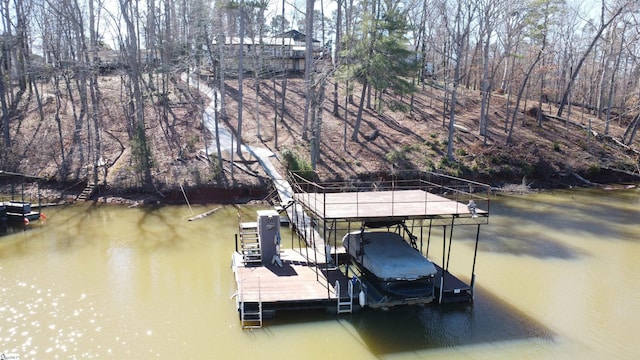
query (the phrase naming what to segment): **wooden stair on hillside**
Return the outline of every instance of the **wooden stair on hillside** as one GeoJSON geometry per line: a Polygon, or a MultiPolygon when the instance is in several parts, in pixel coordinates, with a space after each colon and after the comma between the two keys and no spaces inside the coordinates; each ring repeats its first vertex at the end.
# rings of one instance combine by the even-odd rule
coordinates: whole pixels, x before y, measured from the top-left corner
{"type": "Polygon", "coordinates": [[[97,186],[97,184],[93,183],[88,183],[87,185],[76,199],[78,201],[85,201],[89,200],[96,190],[97,186]]]}

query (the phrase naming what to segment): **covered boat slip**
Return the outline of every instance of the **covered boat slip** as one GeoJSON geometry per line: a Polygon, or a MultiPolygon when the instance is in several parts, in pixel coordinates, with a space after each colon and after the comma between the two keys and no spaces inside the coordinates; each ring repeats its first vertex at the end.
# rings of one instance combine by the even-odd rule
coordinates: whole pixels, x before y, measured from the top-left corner
{"type": "MultiPolygon", "coordinates": [[[[481,225],[488,223],[489,213],[490,189],[488,185],[453,177],[424,172],[418,180],[404,180],[392,179],[388,181],[362,182],[355,184],[336,183],[320,185],[295,177],[293,199],[296,205],[302,207],[320,236],[304,239],[310,248],[332,248],[333,262],[341,266],[347,277],[357,276],[361,278],[367,291],[367,306],[385,308],[391,306],[418,303],[471,301],[473,297],[473,287],[475,280],[475,266],[481,225]],[[402,299],[375,288],[364,275],[369,272],[353,253],[347,260],[340,256],[345,250],[340,240],[347,234],[359,231],[364,232],[368,228],[385,228],[389,232],[395,232],[423,257],[428,258],[430,247],[438,247],[442,252],[441,264],[430,258],[437,271],[434,278],[435,290],[432,297],[409,297],[402,299]],[[464,239],[475,240],[473,258],[463,272],[470,270],[470,284],[466,283],[452,273],[461,273],[458,262],[455,269],[450,269],[454,236],[454,226],[475,226],[475,239],[464,239]]],[[[309,232],[298,232],[301,236],[309,232]]]]}
{"type": "MultiPolygon", "coordinates": [[[[320,185],[289,174],[294,193],[290,200],[273,210],[258,210],[257,221],[244,222],[239,217],[239,232],[232,260],[237,289],[236,302],[243,328],[261,327],[263,319],[281,310],[308,309],[323,309],[335,313],[351,312],[364,307],[386,309],[395,306],[468,301],[472,301],[475,263],[480,226],[488,222],[490,186],[482,184],[435,174],[417,180],[407,181],[392,180],[353,184],[337,183],[320,185]],[[350,254],[340,241],[345,235],[353,233],[365,234],[365,228],[374,228],[389,235],[400,247],[396,248],[382,247],[380,253],[402,252],[395,263],[376,262],[375,276],[369,276],[374,272],[358,263],[358,254],[350,254]],[[477,227],[471,272],[471,284],[467,284],[451,273],[449,268],[454,226],[469,225],[477,227]],[[292,230],[291,247],[281,249],[280,214],[285,212],[290,218],[288,223],[292,230]],[[443,242],[432,253],[442,250],[442,262],[439,264],[428,258],[430,247],[436,248],[436,236],[443,242]],[[404,272],[413,267],[416,272],[401,276],[391,275],[385,279],[385,271],[404,272]]],[[[364,244],[364,254],[369,250],[364,244]]]]}
{"type": "Polygon", "coordinates": [[[27,224],[31,221],[40,219],[41,215],[40,210],[41,204],[39,184],[41,178],[22,174],[4,171],[0,170],[0,187],[4,192],[5,186],[10,189],[10,193],[4,194],[0,193],[0,222],[18,223],[19,225],[27,224]],[[34,192],[38,195],[34,202],[26,198],[27,188],[35,187],[35,191],[29,191],[30,194],[34,192]],[[36,212],[34,208],[38,208],[36,212]]]}
{"type": "Polygon", "coordinates": [[[449,219],[453,217],[457,219],[474,218],[473,223],[488,223],[490,187],[485,184],[445,175],[428,172],[423,172],[418,179],[403,180],[399,179],[392,179],[372,181],[344,182],[319,184],[308,181],[292,173],[290,182],[294,183],[294,201],[300,204],[314,217],[328,221],[336,220],[349,221],[369,221],[377,219],[387,220],[396,219],[449,219]]]}
{"type": "Polygon", "coordinates": [[[421,189],[399,189],[397,190],[388,190],[357,192],[323,193],[294,193],[294,200],[300,203],[314,215],[327,221],[335,220],[354,221],[380,220],[397,219],[454,218],[458,219],[471,218],[486,222],[488,211],[479,208],[477,203],[481,201],[479,196],[470,196],[467,200],[472,200],[476,207],[473,215],[467,203],[449,199],[443,196],[433,194],[421,189]]]}

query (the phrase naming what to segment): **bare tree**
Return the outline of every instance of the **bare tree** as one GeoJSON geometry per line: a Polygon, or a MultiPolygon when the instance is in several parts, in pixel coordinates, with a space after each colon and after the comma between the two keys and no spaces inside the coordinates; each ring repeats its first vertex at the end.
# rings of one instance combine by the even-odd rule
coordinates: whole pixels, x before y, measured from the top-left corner
{"type": "MultiPolygon", "coordinates": [[[[620,32],[621,34],[619,37],[619,46],[616,52],[615,58],[615,62],[611,71],[611,76],[609,85],[609,89],[607,99],[607,104],[605,124],[605,135],[609,135],[609,131],[611,118],[613,103],[613,98],[615,86],[615,81],[619,68],[623,52],[625,41],[624,32],[625,34],[628,23],[624,21],[623,26],[620,32]]],[[[617,29],[615,29],[613,34],[617,34],[617,29]]],[[[616,43],[614,40],[612,43],[616,43]]]]}
{"type": "Polygon", "coordinates": [[[238,92],[237,99],[238,103],[237,124],[237,154],[241,157],[242,150],[240,145],[242,141],[243,105],[243,89],[244,63],[245,19],[245,4],[244,0],[241,0],[239,7],[239,38],[238,61],[238,92]]]}
{"type": "MultiPolygon", "coordinates": [[[[450,24],[453,28],[447,27],[448,34],[452,48],[452,59],[454,63],[452,84],[450,92],[451,100],[449,108],[448,138],[447,151],[447,157],[450,161],[454,160],[453,153],[453,149],[455,126],[455,110],[457,101],[458,89],[461,78],[461,74],[462,60],[464,56],[463,50],[466,43],[466,38],[469,36],[471,24],[471,17],[468,12],[471,11],[471,4],[466,2],[466,0],[456,0],[454,10],[454,19],[452,24],[450,24]]],[[[449,18],[449,12],[445,3],[440,7],[442,16],[445,20],[449,18]]]]}
{"type": "Polygon", "coordinates": [[[308,140],[308,125],[310,108],[311,88],[311,74],[314,60],[313,57],[313,17],[315,0],[306,0],[306,21],[305,25],[306,29],[305,42],[305,96],[305,103],[302,136],[303,140],[308,140]]]}
{"type": "MultiPolygon", "coordinates": [[[[487,0],[479,2],[480,14],[480,32],[479,37],[482,43],[482,79],[480,84],[481,92],[481,109],[480,116],[479,133],[483,138],[486,146],[488,131],[488,117],[490,97],[495,70],[490,69],[490,53],[491,43],[498,20],[498,16],[503,12],[505,4],[499,1],[492,1],[487,0]]],[[[501,59],[499,59],[494,62],[501,62],[501,59]]]]}
{"type": "Polygon", "coordinates": [[[568,83],[565,89],[557,112],[557,116],[562,116],[565,107],[568,102],[569,94],[585,60],[586,59],[597,42],[601,37],[603,32],[629,7],[636,4],[635,0],[625,0],[620,4],[615,4],[613,9],[609,10],[605,0],[601,0],[600,22],[597,28],[596,34],[578,62],[572,73],[568,83]],[[608,14],[610,18],[606,18],[608,14]]]}
{"type": "Polygon", "coordinates": [[[147,139],[145,124],[145,113],[144,109],[145,103],[143,98],[141,81],[142,73],[141,62],[139,56],[139,48],[138,43],[139,39],[137,27],[133,20],[139,12],[137,0],[119,0],[121,14],[126,26],[126,34],[124,38],[123,49],[123,55],[127,61],[128,65],[126,69],[127,77],[125,85],[131,100],[128,103],[125,113],[128,116],[132,131],[131,137],[132,145],[132,156],[136,162],[138,170],[141,176],[142,187],[149,190],[153,185],[151,171],[153,163],[151,151],[147,139]]]}

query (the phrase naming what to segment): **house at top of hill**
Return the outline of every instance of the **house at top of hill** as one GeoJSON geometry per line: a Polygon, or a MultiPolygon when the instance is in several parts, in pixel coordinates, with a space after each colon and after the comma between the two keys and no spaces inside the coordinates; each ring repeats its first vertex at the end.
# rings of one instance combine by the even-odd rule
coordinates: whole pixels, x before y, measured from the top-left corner
{"type": "MultiPolygon", "coordinates": [[[[243,62],[245,72],[252,73],[256,70],[262,76],[278,74],[286,72],[303,72],[305,67],[305,55],[307,40],[307,36],[296,30],[291,30],[271,37],[253,38],[246,37],[242,40],[243,62]]],[[[227,37],[224,41],[225,74],[233,76],[238,73],[238,58],[241,42],[239,37],[227,37]]],[[[330,48],[323,46],[317,39],[311,39],[314,60],[330,59],[330,48]]],[[[213,44],[215,50],[218,45],[218,41],[214,39],[213,44]]]]}

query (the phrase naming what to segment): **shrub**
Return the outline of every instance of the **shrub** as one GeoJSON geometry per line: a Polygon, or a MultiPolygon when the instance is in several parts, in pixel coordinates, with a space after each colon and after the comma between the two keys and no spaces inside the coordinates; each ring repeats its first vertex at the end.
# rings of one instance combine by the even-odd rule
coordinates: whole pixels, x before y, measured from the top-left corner
{"type": "Polygon", "coordinates": [[[591,176],[596,175],[601,171],[601,167],[597,164],[590,164],[587,169],[587,173],[591,176]]]}
{"type": "Polygon", "coordinates": [[[289,149],[284,149],[282,152],[283,161],[286,167],[290,172],[295,173],[307,180],[313,181],[314,177],[314,172],[311,165],[309,161],[303,159],[295,152],[289,149]]]}
{"type": "Polygon", "coordinates": [[[426,158],[424,162],[424,164],[425,170],[430,171],[436,170],[435,169],[435,164],[432,159],[428,158],[426,158]]]}
{"type": "Polygon", "coordinates": [[[385,159],[390,163],[399,164],[408,160],[406,155],[407,151],[403,149],[399,150],[392,150],[388,153],[385,155],[385,159]]]}

